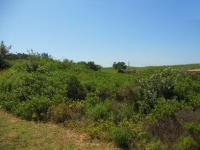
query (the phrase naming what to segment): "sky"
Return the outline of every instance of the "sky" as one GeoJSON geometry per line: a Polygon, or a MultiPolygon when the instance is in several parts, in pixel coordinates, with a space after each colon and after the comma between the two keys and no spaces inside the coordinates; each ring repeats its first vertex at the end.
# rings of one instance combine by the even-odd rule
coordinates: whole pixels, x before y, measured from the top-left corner
{"type": "Polygon", "coordinates": [[[68,59],[76,61],[93,61],[103,66],[111,66],[116,61],[129,61],[131,66],[171,65],[176,64],[200,63],[200,0],[0,0],[0,40],[2,40],[8,45],[12,45],[12,52],[26,52],[32,49],[37,52],[47,52],[56,59],[68,59]]]}

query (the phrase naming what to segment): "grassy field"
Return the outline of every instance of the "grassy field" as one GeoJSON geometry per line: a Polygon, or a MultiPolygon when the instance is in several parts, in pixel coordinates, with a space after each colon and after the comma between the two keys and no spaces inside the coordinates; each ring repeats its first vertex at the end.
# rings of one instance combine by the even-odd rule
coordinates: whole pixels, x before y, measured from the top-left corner
{"type": "Polygon", "coordinates": [[[113,145],[112,144],[104,143],[97,141],[92,141],[87,135],[82,133],[78,133],[75,131],[69,130],[60,126],[49,123],[37,123],[35,122],[22,120],[17,118],[10,114],[9,114],[2,110],[0,110],[0,150],[56,150],[62,149],[69,150],[95,150],[106,149],[113,150],[115,149],[113,145]]]}

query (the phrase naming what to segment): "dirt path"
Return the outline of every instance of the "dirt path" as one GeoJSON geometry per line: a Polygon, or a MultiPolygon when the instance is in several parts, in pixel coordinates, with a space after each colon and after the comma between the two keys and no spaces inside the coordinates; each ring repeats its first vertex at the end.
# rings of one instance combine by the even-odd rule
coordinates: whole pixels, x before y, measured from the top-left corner
{"type": "Polygon", "coordinates": [[[200,72],[200,69],[189,69],[191,70],[186,70],[189,72],[200,72]]]}
{"type": "Polygon", "coordinates": [[[102,150],[100,149],[107,150],[111,150],[116,149],[112,144],[91,140],[86,134],[78,133],[72,130],[68,130],[65,128],[49,123],[36,123],[31,121],[27,121],[19,119],[1,110],[0,111],[0,149],[3,150],[59,150],[102,150]]]}

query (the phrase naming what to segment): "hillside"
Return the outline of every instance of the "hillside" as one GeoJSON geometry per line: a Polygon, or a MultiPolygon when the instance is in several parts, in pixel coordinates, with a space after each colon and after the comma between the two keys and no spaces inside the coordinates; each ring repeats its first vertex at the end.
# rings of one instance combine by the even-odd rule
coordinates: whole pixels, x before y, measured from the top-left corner
{"type": "Polygon", "coordinates": [[[5,149],[27,149],[30,147],[33,149],[65,149],[69,147],[75,147],[75,149],[92,148],[109,149],[113,148],[112,144],[105,144],[111,142],[117,147],[123,149],[146,149],[151,150],[158,149],[162,150],[169,149],[181,150],[183,149],[187,150],[191,149],[195,150],[199,149],[200,138],[199,129],[200,121],[199,117],[200,101],[200,74],[187,72],[186,70],[200,68],[200,64],[189,65],[134,68],[120,72],[111,68],[102,68],[93,62],[81,62],[77,63],[67,60],[61,61],[53,59],[47,55],[35,54],[30,54],[25,58],[21,59],[4,59],[9,64],[1,70],[0,83],[0,104],[1,108],[23,120],[17,119],[13,116],[1,111],[0,117],[1,133],[1,147],[5,149]],[[93,139],[105,142],[92,142],[86,139],[93,139]]]}

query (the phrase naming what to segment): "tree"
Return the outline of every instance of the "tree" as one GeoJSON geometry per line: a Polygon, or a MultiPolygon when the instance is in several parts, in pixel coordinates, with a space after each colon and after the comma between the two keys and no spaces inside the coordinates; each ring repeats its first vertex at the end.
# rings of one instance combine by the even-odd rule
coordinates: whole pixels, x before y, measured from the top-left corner
{"type": "Polygon", "coordinates": [[[127,66],[125,62],[114,62],[113,64],[113,68],[117,70],[119,70],[117,71],[121,73],[125,72],[126,68],[127,70],[127,66]]]}
{"type": "Polygon", "coordinates": [[[8,54],[9,54],[9,50],[11,49],[11,46],[7,47],[4,43],[5,42],[1,41],[0,50],[0,69],[4,69],[4,68],[8,67],[8,64],[5,60],[8,54]]]}
{"type": "Polygon", "coordinates": [[[96,65],[93,61],[91,61],[87,63],[88,67],[93,70],[96,71],[97,71],[102,68],[101,67],[100,65],[96,65]]]}
{"type": "Polygon", "coordinates": [[[100,67],[102,66],[95,64],[95,62],[91,61],[87,62],[83,61],[81,61],[77,63],[80,64],[87,66],[89,69],[96,71],[97,71],[102,68],[100,67]]]}
{"type": "Polygon", "coordinates": [[[7,47],[4,43],[5,42],[1,41],[0,50],[0,57],[4,59],[5,59],[8,54],[10,49],[11,49],[11,46],[7,47]]]}
{"type": "Polygon", "coordinates": [[[67,90],[66,88],[67,93],[67,97],[73,100],[81,100],[85,99],[86,93],[86,92],[83,86],[78,79],[74,76],[73,76],[69,78],[67,82],[67,90]]]}

